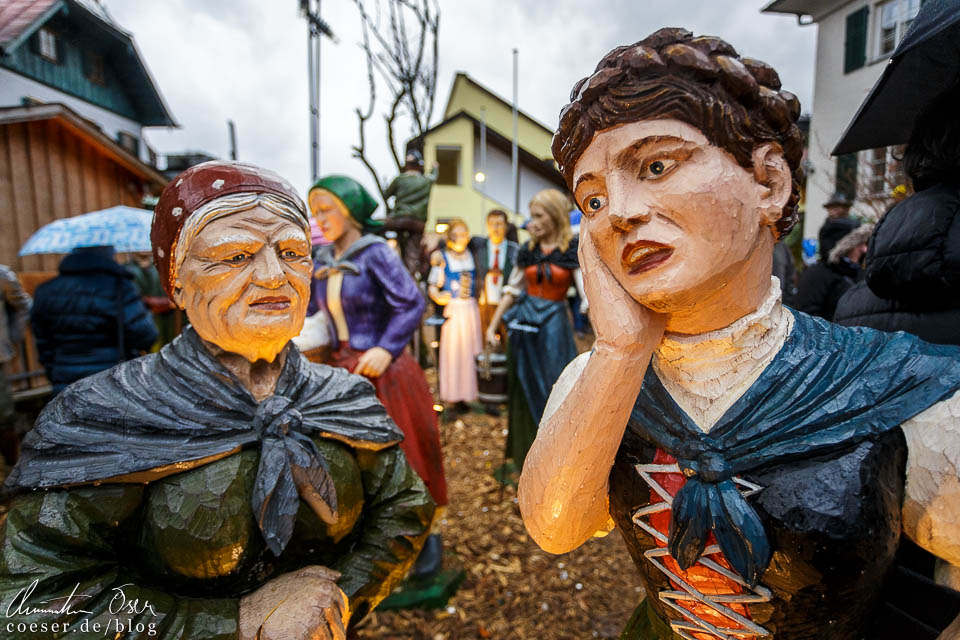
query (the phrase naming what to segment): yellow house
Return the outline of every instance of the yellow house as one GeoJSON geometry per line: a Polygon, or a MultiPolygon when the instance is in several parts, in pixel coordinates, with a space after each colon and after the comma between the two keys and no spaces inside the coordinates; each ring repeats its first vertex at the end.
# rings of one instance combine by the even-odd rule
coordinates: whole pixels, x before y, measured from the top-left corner
{"type": "Polygon", "coordinates": [[[486,212],[497,207],[509,213],[511,221],[519,226],[529,214],[528,203],[535,193],[546,188],[567,189],[556,167],[550,149],[553,130],[520,111],[518,115],[519,196],[520,216],[514,215],[514,191],[512,182],[512,150],[513,124],[512,105],[462,72],[457,72],[441,123],[428,130],[421,140],[412,141],[411,146],[422,144],[425,166],[429,169],[436,162],[439,166],[437,181],[432,191],[428,214],[428,229],[433,229],[437,221],[445,218],[458,217],[465,219],[474,235],[484,235],[486,212]],[[485,146],[481,144],[482,130],[485,124],[485,146]]]}

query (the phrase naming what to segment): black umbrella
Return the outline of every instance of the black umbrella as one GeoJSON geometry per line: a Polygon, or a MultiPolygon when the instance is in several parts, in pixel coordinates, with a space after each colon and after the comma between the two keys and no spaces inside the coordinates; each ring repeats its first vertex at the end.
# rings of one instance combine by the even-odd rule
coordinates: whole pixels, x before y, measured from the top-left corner
{"type": "Polygon", "coordinates": [[[917,116],[935,97],[960,81],[960,0],[926,0],[906,34],[892,55],[883,73],[860,108],[833,151],[833,156],[865,149],[908,143],[917,116]]]}

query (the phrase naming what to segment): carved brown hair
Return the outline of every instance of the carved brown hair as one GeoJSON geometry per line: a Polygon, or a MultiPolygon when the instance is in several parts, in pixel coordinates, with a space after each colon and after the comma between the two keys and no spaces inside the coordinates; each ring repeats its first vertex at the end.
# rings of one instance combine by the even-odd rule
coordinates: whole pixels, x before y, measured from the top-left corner
{"type": "Polygon", "coordinates": [[[559,127],[553,139],[552,150],[568,186],[572,187],[574,167],[596,133],[614,126],[647,119],[674,118],[697,128],[715,145],[730,153],[743,168],[753,171],[752,152],[755,147],[766,142],[777,143],[781,149],[792,173],[791,195],[776,226],[779,238],[785,236],[796,222],[803,148],[801,134],[796,124],[800,111],[799,101],[793,94],[782,90],[778,75],[772,67],[761,61],[740,57],[731,45],[719,38],[711,36],[694,37],[688,30],[665,27],[633,45],[618,47],[601,59],[592,75],[577,82],[570,95],[570,103],[561,110],[559,127]]]}

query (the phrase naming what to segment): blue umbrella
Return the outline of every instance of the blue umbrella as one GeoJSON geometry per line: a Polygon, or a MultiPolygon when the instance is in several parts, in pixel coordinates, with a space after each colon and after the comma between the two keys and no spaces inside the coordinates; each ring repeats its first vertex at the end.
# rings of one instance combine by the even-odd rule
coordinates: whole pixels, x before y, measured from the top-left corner
{"type": "Polygon", "coordinates": [[[19,252],[20,256],[40,254],[54,254],[67,253],[78,247],[113,246],[116,252],[151,252],[150,232],[152,220],[152,211],[120,205],[103,210],[57,220],[46,225],[33,234],[19,252]]]}

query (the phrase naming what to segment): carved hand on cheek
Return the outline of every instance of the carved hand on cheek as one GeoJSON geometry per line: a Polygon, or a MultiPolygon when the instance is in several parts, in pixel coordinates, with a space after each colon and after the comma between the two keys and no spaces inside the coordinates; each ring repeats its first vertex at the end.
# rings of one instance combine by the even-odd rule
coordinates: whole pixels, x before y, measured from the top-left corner
{"type": "Polygon", "coordinates": [[[228,215],[210,222],[194,238],[178,271],[173,300],[185,311],[193,327],[202,338],[228,352],[239,354],[251,362],[263,359],[271,363],[293,336],[300,332],[306,312],[312,266],[309,241],[303,226],[258,206],[252,209],[228,215]]]}
{"type": "Polygon", "coordinates": [[[584,287],[589,303],[589,316],[597,334],[597,348],[610,348],[620,353],[641,351],[643,347],[659,343],[663,336],[666,316],[653,311],[634,300],[617,280],[598,254],[590,231],[591,223],[585,220],[581,224],[581,238],[579,246],[579,260],[584,281],[584,287]]]}

